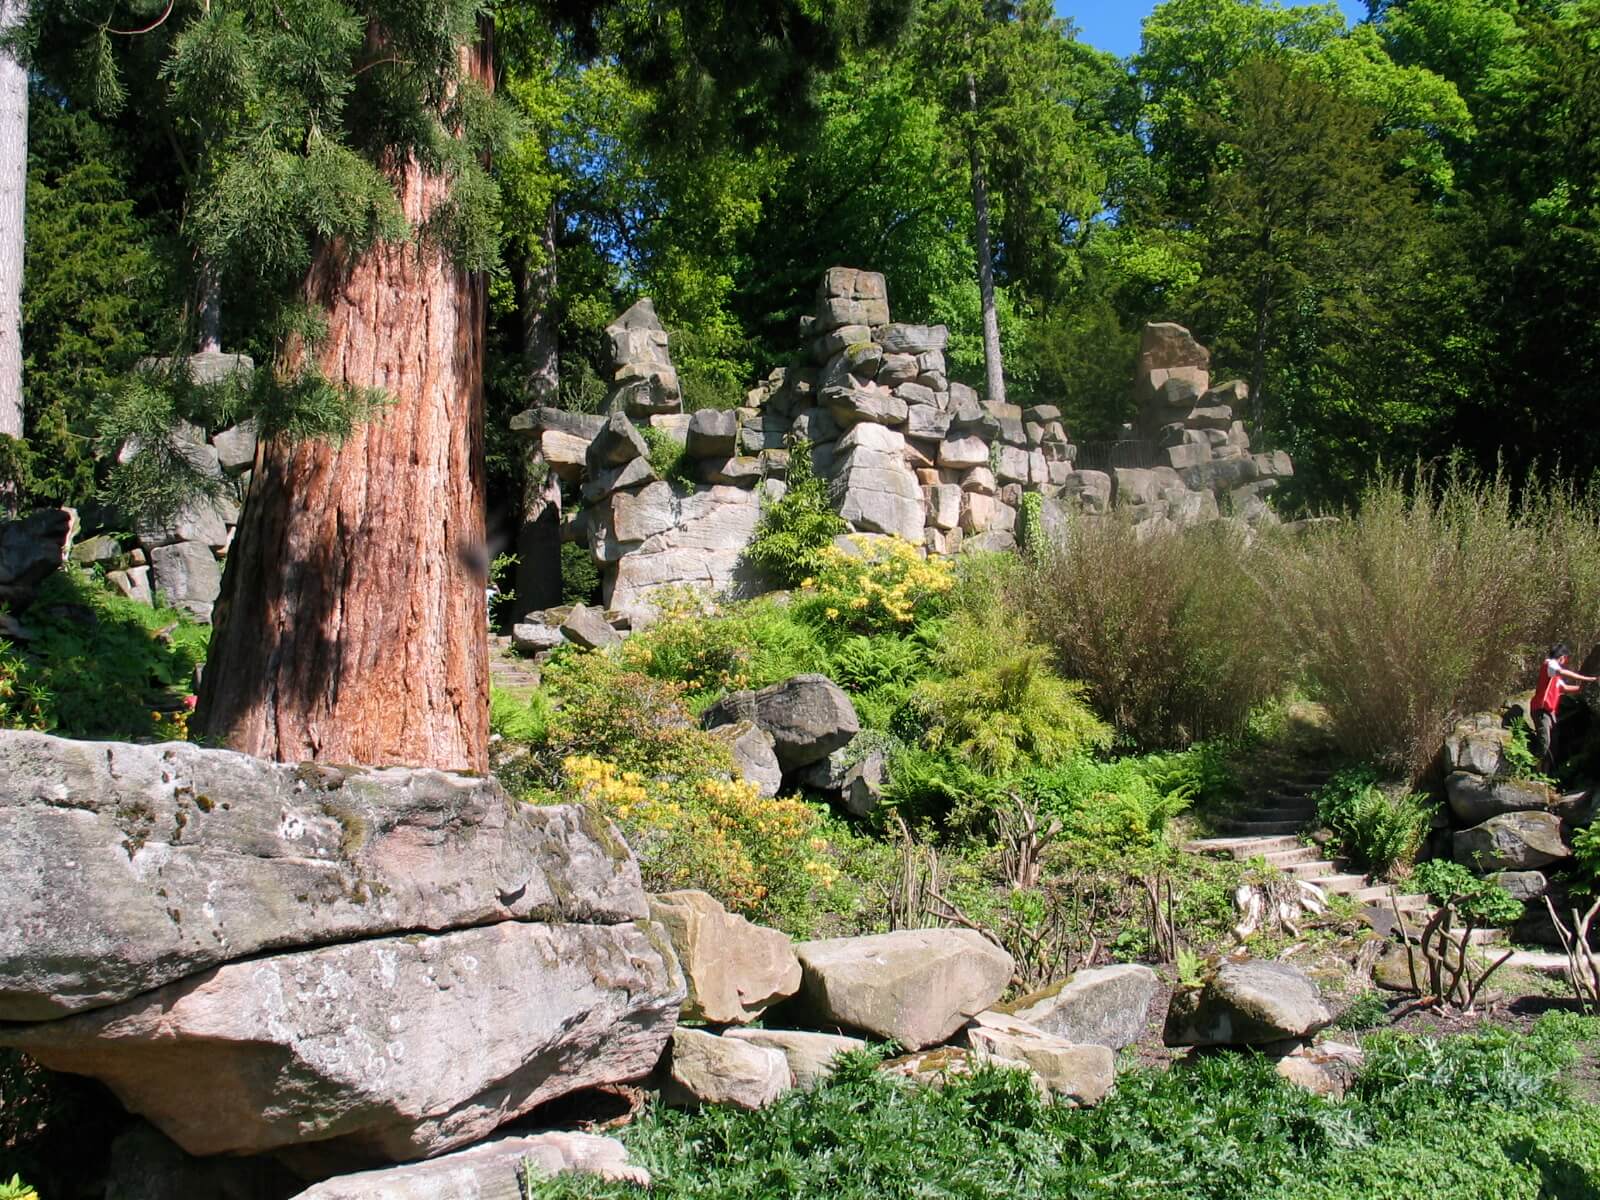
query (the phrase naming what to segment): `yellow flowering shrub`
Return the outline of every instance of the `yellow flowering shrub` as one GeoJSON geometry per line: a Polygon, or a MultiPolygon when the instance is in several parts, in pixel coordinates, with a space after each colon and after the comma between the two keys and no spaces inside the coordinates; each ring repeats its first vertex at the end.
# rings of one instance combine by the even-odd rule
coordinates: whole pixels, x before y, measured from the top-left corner
{"type": "Polygon", "coordinates": [[[719,774],[705,773],[674,778],[652,777],[585,754],[564,759],[563,772],[570,795],[615,820],[639,858],[646,888],[657,891],[695,887],[712,893],[729,908],[763,922],[805,933],[803,915],[838,882],[838,871],[828,858],[830,843],[818,833],[824,819],[820,809],[794,798],[764,798],[753,785],[719,774]]]}
{"type": "Polygon", "coordinates": [[[704,697],[749,687],[752,650],[739,623],[723,617],[714,603],[700,591],[683,588],[658,591],[651,598],[659,613],[657,621],[646,630],[631,635],[618,650],[618,661],[626,668],[652,677],[680,682],[689,696],[704,697]]]}
{"type": "Polygon", "coordinates": [[[852,534],[850,551],[833,544],[818,552],[818,572],[802,583],[803,603],[829,623],[857,632],[881,632],[905,629],[918,620],[940,612],[956,583],[954,567],[948,559],[925,557],[920,548],[901,538],[872,538],[852,534]]]}

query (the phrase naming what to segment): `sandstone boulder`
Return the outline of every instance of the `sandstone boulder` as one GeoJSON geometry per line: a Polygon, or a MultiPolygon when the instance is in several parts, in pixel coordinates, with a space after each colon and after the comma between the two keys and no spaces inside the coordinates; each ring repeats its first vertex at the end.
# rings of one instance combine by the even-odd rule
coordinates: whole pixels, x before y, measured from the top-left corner
{"type": "Polygon", "coordinates": [[[623,466],[636,459],[648,457],[648,448],[638,431],[625,413],[618,411],[611,413],[590,442],[586,454],[586,463],[589,471],[592,475],[604,469],[623,466]]]}
{"type": "Polygon", "coordinates": [[[755,1020],[773,1003],[793,995],[800,986],[801,969],[788,936],[779,931],[753,924],[741,916],[728,913],[716,899],[703,891],[686,890],[661,894],[650,898],[650,916],[665,929],[685,975],[687,992],[680,1015],[687,1021],[743,1025],[755,1020]]]}
{"type": "Polygon", "coordinates": [[[915,1050],[945,1041],[973,1016],[991,1006],[1009,983],[1014,967],[1011,957],[979,934],[965,929],[906,930],[860,938],[845,938],[799,943],[794,947],[802,966],[802,986],[793,1006],[811,1025],[849,1027],[915,1050]]]}
{"type": "Polygon", "coordinates": [[[1049,1095],[1043,1083],[1025,1062],[987,1055],[964,1047],[946,1045],[914,1052],[883,1061],[878,1069],[891,1076],[903,1079],[916,1086],[942,1088],[952,1081],[971,1076],[985,1066],[1024,1073],[1041,1097],[1049,1095]]]}
{"type": "Polygon", "coordinates": [[[154,547],[151,551],[151,584],[156,595],[167,604],[202,620],[208,620],[221,589],[221,569],[210,547],[197,541],[183,541],[154,547]]]}
{"type": "Polygon", "coordinates": [[[725,1038],[699,1030],[679,1028],[672,1033],[667,1078],[662,1089],[663,1098],[670,1104],[687,1107],[710,1105],[754,1110],[766,1107],[795,1085],[786,1057],[780,1050],[745,1041],[725,1038]]]}
{"type": "Polygon", "coordinates": [[[778,761],[786,773],[822,760],[832,752],[848,743],[859,730],[859,719],[847,694],[829,679],[820,675],[801,675],[760,690],[731,693],[708,708],[701,718],[707,729],[746,720],[754,723],[772,737],[778,761]]]}
{"type": "Polygon", "coordinates": [[[831,1076],[837,1056],[868,1047],[865,1040],[845,1036],[805,1031],[736,1028],[725,1031],[724,1037],[779,1051],[786,1057],[796,1087],[809,1089],[831,1076]]]}
{"type": "Polygon", "coordinates": [[[1302,1045],[1277,1060],[1275,1070],[1280,1077],[1315,1094],[1334,1099],[1343,1097],[1356,1078],[1364,1064],[1364,1055],[1358,1047],[1331,1042],[1315,1045],[1302,1045]]]}
{"type": "Polygon", "coordinates": [[[1490,881],[1496,883],[1515,899],[1526,903],[1540,899],[1547,893],[1549,886],[1547,877],[1541,872],[1533,870],[1523,871],[1502,871],[1489,876],[1490,881]]]}
{"type": "Polygon", "coordinates": [[[1094,1105],[1109,1092],[1114,1082],[1115,1053],[1105,1045],[1073,1043],[1045,1032],[1017,1018],[991,1010],[976,1015],[960,1035],[968,1047],[986,1056],[1025,1063],[1040,1079],[1048,1090],[1076,1105],[1094,1105]]]}
{"type": "Polygon", "coordinates": [[[328,1179],[296,1195],[292,1200],[523,1200],[521,1180],[524,1161],[532,1165],[535,1177],[544,1178],[569,1173],[596,1175],[602,1179],[649,1187],[652,1181],[648,1171],[629,1162],[626,1148],[615,1139],[579,1132],[554,1131],[531,1135],[496,1138],[432,1160],[328,1179]]]}
{"type": "Polygon", "coordinates": [[[184,743],[153,745],[73,741],[25,731],[0,731],[0,930],[0,1021],[43,1020],[124,1000],[208,967],[274,949],[513,919],[620,922],[647,915],[635,861],[610,825],[582,806],[536,807],[513,803],[492,780],[401,768],[374,770],[277,764],[184,743]]]}
{"type": "Polygon", "coordinates": [[[1142,332],[1138,368],[1140,372],[1181,367],[1208,367],[1210,360],[1209,351],[1198,343],[1187,329],[1174,323],[1148,323],[1142,332]]]}
{"type": "Polygon", "coordinates": [[[1333,1016],[1321,998],[1315,983],[1302,970],[1284,963],[1250,960],[1223,963],[1203,986],[1175,992],[1169,1010],[1163,1039],[1170,1046],[1258,1045],[1309,1037],[1331,1023],[1333,1016]]]}
{"type": "Polygon", "coordinates": [[[31,596],[34,589],[66,560],[78,524],[76,511],[64,508],[42,510],[16,521],[0,521],[0,601],[25,599],[31,596]]]}
{"type": "Polygon", "coordinates": [[[703,409],[691,414],[687,438],[687,448],[690,455],[701,458],[728,457],[736,453],[739,427],[737,413],[730,411],[703,409]]]}
{"type": "Polygon", "coordinates": [[[1445,740],[1442,750],[1444,768],[1448,772],[1463,771],[1485,776],[1497,776],[1506,770],[1505,751],[1511,740],[1511,731],[1503,727],[1497,718],[1484,715],[1465,719],[1457,723],[1445,740]]]}
{"type": "Polygon", "coordinates": [[[586,1087],[640,1077],[659,1059],[684,994],[682,977],[660,931],[647,923],[599,926],[506,922],[441,934],[386,937],[230,963],[99,1011],[0,1029],[0,1043],[22,1049],[49,1069],[92,1075],[192,1155],[278,1152],[297,1169],[315,1173],[429,1156],[469,1143],[544,1102],[586,1087]]]}
{"type": "Polygon", "coordinates": [[[928,326],[905,324],[887,324],[877,332],[878,340],[887,354],[909,354],[918,355],[934,352],[942,353],[948,342],[948,328],[942,325],[928,326]]]}
{"type": "Polygon", "coordinates": [[[252,468],[257,448],[257,432],[254,420],[246,420],[238,425],[225,429],[212,437],[211,442],[218,454],[219,466],[228,474],[235,475],[252,468]]]}
{"type": "Polygon", "coordinates": [[[1135,963],[1080,970],[1061,982],[998,1007],[998,1011],[1071,1043],[1094,1044],[1118,1050],[1137,1041],[1144,1031],[1150,1006],[1158,987],[1158,978],[1151,968],[1135,963]]]}
{"type": "Polygon", "coordinates": [[[561,631],[566,639],[576,645],[591,650],[602,649],[619,644],[623,638],[606,619],[601,609],[578,604],[561,625],[561,631]]]}
{"type": "Polygon", "coordinates": [[[1571,852],[1561,838],[1561,819],[1554,813],[1542,811],[1517,811],[1494,816],[1471,828],[1458,831],[1454,834],[1453,851],[1456,861],[1482,872],[1536,869],[1571,856],[1571,852]]]}

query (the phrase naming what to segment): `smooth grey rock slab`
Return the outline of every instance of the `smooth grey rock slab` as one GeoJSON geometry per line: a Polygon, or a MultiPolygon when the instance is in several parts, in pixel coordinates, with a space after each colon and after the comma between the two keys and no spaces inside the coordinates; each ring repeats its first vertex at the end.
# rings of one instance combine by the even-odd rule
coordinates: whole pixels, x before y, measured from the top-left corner
{"type": "Polygon", "coordinates": [[[1517,811],[1547,811],[1554,807],[1559,797],[1546,785],[1530,781],[1505,778],[1494,778],[1458,769],[1446,778],[1446,792],[1450,809],[1460,822],[1467,825],[1476,825],[1496,816],[1517,811]]]}
{"type": "Polygon", "coordinates": [[[50,1069],[93,1076],[190,1154],[253,1154],[275,1149],[296,1169],[313,1175],[429,1156],[475,1141],[539,1104],[585,1087],[637,1078],[653,1068],[669,1035],[684,993],[682,977],[659,928],[647,922],[610,926],[504,922],[472,929],[381,938],[231,963],[112,1007],[55,1021],[0,1027],[0,1043],[22,1049],[50,1069]]]}
{"type": "Polygon", "coordinates": [[[121,1001],[195,972],[264,951],[424,929],[437,930],[509,919],[617,922],[643,918],[648,910],[635,859],[610,824],[582,806],[536,807],[512,802],[493,780],[423,770],[288,766],[181,742],[158,745],[75,741],[24,731],[0,731],[0,946],[0,1020],[44,1020],[121,1001]]]}

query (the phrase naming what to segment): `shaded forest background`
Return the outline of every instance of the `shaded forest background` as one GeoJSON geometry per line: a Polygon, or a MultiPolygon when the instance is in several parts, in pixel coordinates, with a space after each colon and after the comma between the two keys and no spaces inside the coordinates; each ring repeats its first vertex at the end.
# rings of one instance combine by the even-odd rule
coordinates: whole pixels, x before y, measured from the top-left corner
{"type": "MultiPolygon", "coordinates": [[[[1264,442],[1293,452],[1299,473],[1283,505],[1310,508],[1348,503],[1376,467],[1459,454],[1484,467],[1557,469],[1587,482],[1600,460],[1593,394],[1600,323],[1600,3],[1595,0],[1382,0],[1354,27],[1330,4],[1289,8],[1247,0],[1168,0],[1146,19],[1140,53],[1122,60],[1082,44],[1046,3],[951,0],[830,7],[834,47],[799,71],[767,33],[720,5],[640,2],[594,6],[500,4],[494,13],[498,85],[492,195],[458,234],[491,278],[490,496],[519,498],[522,466],[508,417],[533,402],[593,410],[605,396],[603,326],[638,295],[650,294],[670,329],[689,407],[736,405],[758,377],[794,356],[797,320],[824,268],[839,263],[885,272],[896,318],[949,324],[951,374],[978,385],[984,378],[969,150],[981,145],[987,165],[995,273],[1009,401],[1059,404],[1077,441],[1113,438],[1125,419],[1138,328],[1147,320],[1179,320],[1215,349],[1214,377],[1250,380],[1264,442]]],[[[208,193],[194,182],[208,167],[188,146],[231,146],[214,170],[248,160],[217,112],[172,108],[167,77],[128,64],[180,61],[164,32],[49,38],[32,61],[24,331],[29,496],[41,502],[89,504],[105,482],[95,451],[139,357],[193,349],[197,245],[220,244],[223,345],[270,362],[287,333],[276,294],[299,280],[300,264],[268,239],[295,192],[340,184],[306,176],[311,153],[274,185],[267,158],[208,193]],[[147,95],[106,92],[117,78],[161,84],[147,95]],[[233,208],[197,208],[202,194],[231,196],[233,208]]],[[[223,79],[229,59],[221,54],[192,66],[223,79]]]]}

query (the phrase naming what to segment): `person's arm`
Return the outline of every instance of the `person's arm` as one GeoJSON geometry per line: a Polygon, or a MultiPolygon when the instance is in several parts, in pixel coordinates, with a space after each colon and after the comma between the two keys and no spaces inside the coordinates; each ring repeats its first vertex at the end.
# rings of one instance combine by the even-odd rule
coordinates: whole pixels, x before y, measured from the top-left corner
{"type": "Polygon", "coordinates": [[[1557,670],[1559,675],[1562,679],[1576,681],[1584,683],[1592,682],[1596,682],[1600,677],[1584,675],[1564,667],[1558,667],[1557,670]]]}

